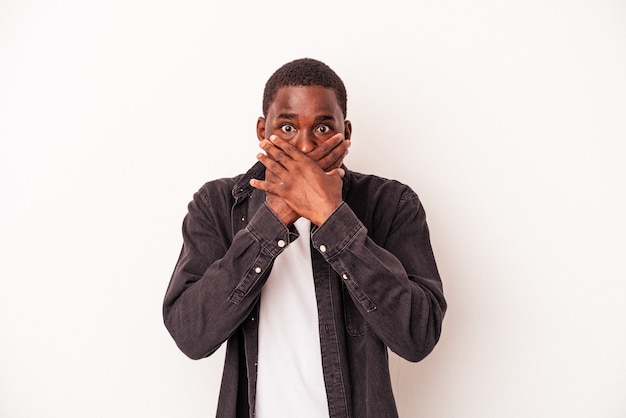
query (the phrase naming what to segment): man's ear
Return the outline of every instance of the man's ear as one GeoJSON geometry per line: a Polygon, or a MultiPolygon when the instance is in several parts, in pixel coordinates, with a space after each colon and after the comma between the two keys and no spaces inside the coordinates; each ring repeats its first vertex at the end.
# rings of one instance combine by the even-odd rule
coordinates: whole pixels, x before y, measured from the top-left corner
{"type": "Polygon", "coordinates": [[[264,117],[259,117],[257,121],[256,131],[257,133],[258,140],[261,141],[266,138],[265,135],[265,127],[266,121],[264,117]]]}
{"type": "Polygon", "coordinates": [[[347,140],[351,139],[352,127],[351,123],[349,120],[345,120],[344,123],[344,139],[347,140]]]}

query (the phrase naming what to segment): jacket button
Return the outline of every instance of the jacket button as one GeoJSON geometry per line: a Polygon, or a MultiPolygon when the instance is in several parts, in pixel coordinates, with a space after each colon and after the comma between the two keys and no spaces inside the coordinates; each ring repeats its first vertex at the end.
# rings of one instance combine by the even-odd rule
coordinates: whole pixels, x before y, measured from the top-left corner
{"type": "Polygon", "coordinates": [[[284,240],[283,241],[282,239],[277,242],[278,247],[283,248],[284,248],[286,244],[284,240]]]}
{"type": "Polygon", "coordinates": [[[325,253],[327,250],[326,246],[322,244],[321,246],[320,244],[319,250],[323,253],[325,253]]]}
{"type": "Polygon", "coordinates": [[[256,267],[254,271],[258,274],[259,273],[261,273],[262,269],[260,267],[256,267]]]}

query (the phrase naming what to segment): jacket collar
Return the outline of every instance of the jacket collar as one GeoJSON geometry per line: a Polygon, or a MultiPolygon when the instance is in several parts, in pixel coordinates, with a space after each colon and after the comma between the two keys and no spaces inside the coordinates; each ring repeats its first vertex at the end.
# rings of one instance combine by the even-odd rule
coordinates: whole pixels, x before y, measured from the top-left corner
{"type": "Polygon", "coordinates": [[[244,174],[237,177],[236,182],[232,190],[232,194],[235,199],[240,199],[240,198],[248,196],[253,193],[255,189],[250,185],[250,179],[265,179],[265,167],[261,162],[257,162],[244,174]]]}

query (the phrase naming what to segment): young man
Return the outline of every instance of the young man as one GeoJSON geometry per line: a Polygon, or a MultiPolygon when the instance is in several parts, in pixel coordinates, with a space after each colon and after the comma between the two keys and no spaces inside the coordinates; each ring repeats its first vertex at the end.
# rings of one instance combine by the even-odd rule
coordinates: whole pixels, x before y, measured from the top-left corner
{"type": "Polygon", "coordinates": [[[164,322],[180,349],[193,360],[209,356],[227,341],[225,364],[217,413],[217,417],[397,417],[389,374],[387,348],[410,361],[419,361],[431,352],[439,338],[446,305],[430,243],[424,210],[416,194],[407,186],[395,181],[349,171],[342,163],[350,144],[352,125],[346,118],[346,91],[342,80],[324,63],[310,59],[300,59],[285,64],[272,75],[265,86],[262,117],[257,120],[257,135],[263,152],[257,155],[258,162],[244,175],[207,182],[195,195],[183,224],[183,247],[164,300],[164,322]]]}

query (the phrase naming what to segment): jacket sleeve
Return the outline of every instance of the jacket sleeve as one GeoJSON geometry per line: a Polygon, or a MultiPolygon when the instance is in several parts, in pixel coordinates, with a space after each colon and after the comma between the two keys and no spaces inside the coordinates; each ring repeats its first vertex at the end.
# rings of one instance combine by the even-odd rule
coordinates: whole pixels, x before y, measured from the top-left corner
{"type": "Polygon", "coordinates": [[[346,203],[342,204],[325,223],[312,233],[313,245],[333,268],[346,286],[353,301],[375,334],[393,351],[409,361],[419,361],[430,353],[439,339],[446,306],[441,282],[431,247],[425,212],[416,194],[408,188],[399,200],[389,229],[384,240],[378,240],[378,244],[368,236],[368,230],[346,203]]]}
{"type": "Polygon", "coordinates": [[[276,257],[286,247],[280,242],[289,243],[290,232],[275,216],[264,203],[245,228],[241,230],[230,240],[230,207],[222,202],[217,205],[222,210],[216,209],[202,188],[190,203],[182,226],[183,246],[164,299],[163,314],[166,327],[180,349],[190,358],[197,359],[209,356],[227,340],[250,314],[258,298],[262,286],[276,257]]]}

